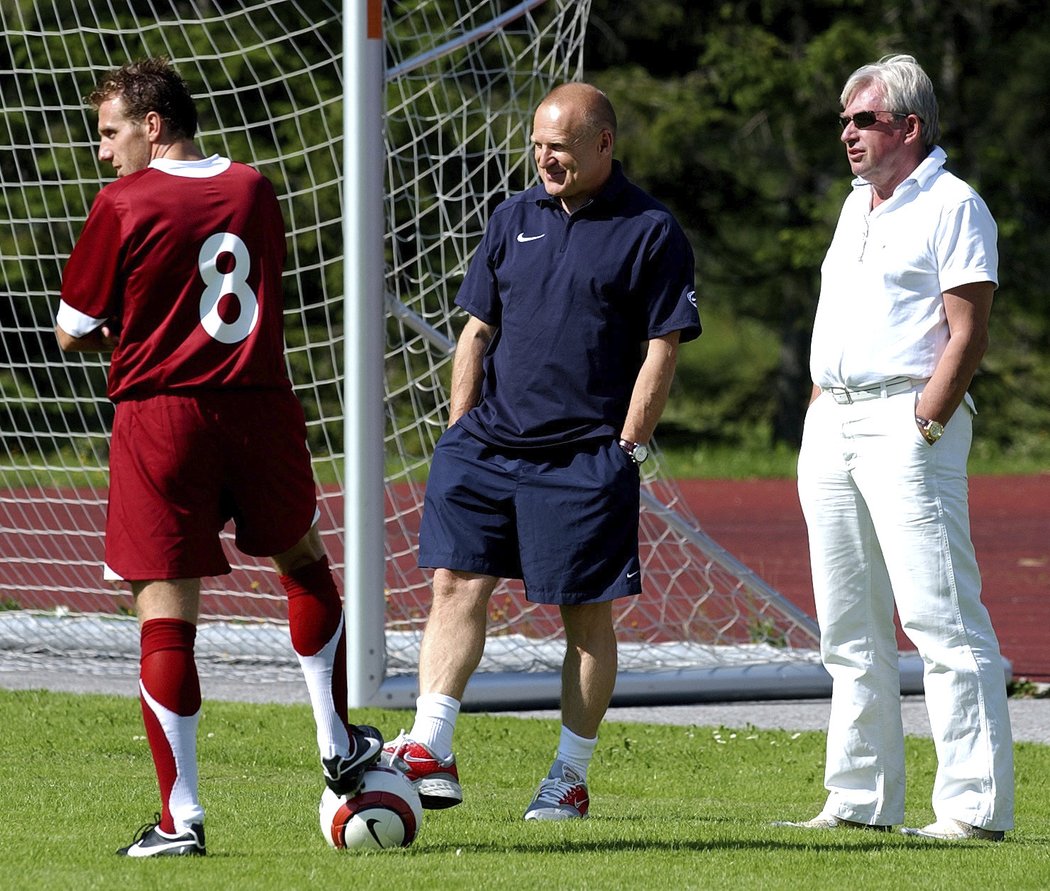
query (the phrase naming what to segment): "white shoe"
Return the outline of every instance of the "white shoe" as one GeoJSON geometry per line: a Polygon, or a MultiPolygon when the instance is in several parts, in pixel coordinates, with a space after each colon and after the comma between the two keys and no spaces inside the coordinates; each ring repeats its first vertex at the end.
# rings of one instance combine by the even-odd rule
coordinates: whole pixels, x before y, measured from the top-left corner
{"type": "Polygon", "coordinates": [[[901,833],[906,835],[943,840],[959,840],[976,839],[988,841],[1003,841],[1005,833],[1001,830],[990,830],[953,819],[943,819],[921,828],[902,827],[901,833]]]}
{"type": "Polygon", "coordinates": [[[831,830],[843,828],[887,832],[891,830],[891,826],[885,825],[869,824],[845,819],[833,814],[823,812],[816,817],[806,821],[797,822],[783,821],[776,821],[772,823],[773,826],[798,828],[816,830],[831,830]]]}

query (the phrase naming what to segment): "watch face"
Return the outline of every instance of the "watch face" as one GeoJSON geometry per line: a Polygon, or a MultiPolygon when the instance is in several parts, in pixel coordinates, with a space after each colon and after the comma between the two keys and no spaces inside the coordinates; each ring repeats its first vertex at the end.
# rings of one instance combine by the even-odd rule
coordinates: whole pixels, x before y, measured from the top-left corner
{"type": "Polygon", "coordinates": [[[646,445],[639,443],[635,443],[625,439],[619,439],[619,446],[635,464],[641,464],[649,457],[649,451],[646,445]]]}

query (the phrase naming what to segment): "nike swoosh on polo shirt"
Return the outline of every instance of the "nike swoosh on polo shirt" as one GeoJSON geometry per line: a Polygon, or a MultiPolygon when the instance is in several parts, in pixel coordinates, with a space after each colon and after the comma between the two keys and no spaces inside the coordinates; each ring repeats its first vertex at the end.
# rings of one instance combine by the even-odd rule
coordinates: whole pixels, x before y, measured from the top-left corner
{"type": "Polygon", "coordinates": [[[526,236],[524,232],[520,232],[517,236],[516,240],[520,243],[525,243],[537,240],[545,237],[545,233],[537,235],[530,236],[526,236]]]}

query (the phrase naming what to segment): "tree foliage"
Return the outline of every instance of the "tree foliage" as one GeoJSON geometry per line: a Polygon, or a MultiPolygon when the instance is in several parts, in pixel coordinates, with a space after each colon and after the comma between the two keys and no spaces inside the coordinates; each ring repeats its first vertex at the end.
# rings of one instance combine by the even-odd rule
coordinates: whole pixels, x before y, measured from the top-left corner
{"type": "MultiPolygon", "coordinates": [[[[949,168],[976,187],[991,207],[1000,227],[1001,285],[993,316],[993,346],[973,387],[982,414],[982,435],[996,448],[1029,452],[1050,448],[1050,365],[1046,358],[1050,327],[1044,310],[1046,286],[1037,266],[1048,227],[1047,118],[1050,101],[1045,73],[1050,57],[1050,22],[1034,4],[1010,0],[917,0],[913,2],[842,0],[687,3],[676,0],[652,0],[640,5],[594,0],[585,65],[588,78],[609,93],[621,117],[618,150],[630,175],[668,203],[690,233],[696,250],[700,296],[723,317],[754,321],[775,333],[781,352],[760,377],[742,368],[740,391],[777,441],[797,444],[809,388],[808,343],[819,283],[819,266],[851,179],[835,124],[842,84],[856,67],[892,52],[908,52],[919,58],[937,87],[949,168]]],[[[727,417],[727,437],[738,429],[727,417]]]]}
{"type": "MultiPolygon", "coordinates": [[[[1041,5],[1027,0],[711,0],[648,0],[643,4],[593,0],[584,63],[587,78],[609,92],[621,118],[617,150],[631,176],[671,207],[688,231],[696,251],[701,303],[717,321],[697,347],[715,357],[705,379],[694,374],[684,384],[708,400],[690,433],[707,441],[753,442],[755,429],[768,430],[773,443],[797,444],[809,390],[808,345],[819,282],[819,267],[850,179],[835,120],[841,86],[855,67],[891,52],[912,52],[937,85],[948,167],[980,190],[1000,225],[1001,287],[993,311],[993,344],[972,389],[981,412],[979,446],[1017,454],[1050,454],[1050,321],[1040,259],[1050,222],[1049,130],[1050,21],[1041,5]],[[735,347],[738,360],[706,345],[719,338],[735,347]]],[[[274,21],[242,23],[254,33],[300,32],[295,45],[246,39],[243,52],[227,56],[193,51],[209,43],[191,27],[173,44],[155,45],[159,32],[148,28],[129,41],[129,52],[164,52],[196,59],[186,72],[194,87],[234,82],[250,86],[220,106],[205,108],[202,123],[206,148],[256,163],[279,185],[290,227],[300,233],[295,287],[303,296],[341,287],[338,193],[319,198],[308,186],[310,181],[333,182],[339,173],[340,108],[310,98],[342,91],[334,59],[342,37],[334,0],[301,0],[274,6],[274,21]],[[272,76],[284,52],[305,56],[313,83],[272,76]],[[316,24],[312,30],[300,30],[303,14],[316,24]],[[309,152],[280,151],[298,145],[317,147],[309,152]]],[[[94,78],[79,34],[58,28],[57,5],[13,0],[0,8],[32,23],[33,40],[4,43],[4,71],[48,71],[51,57],[69,61],[62,75],[36,77],[37,106],[21,118],[5,113],[11,147],[0,155],[1,202],[24,202],[10,218],[34,221],[0,234],[0,268],[7,291],[34,294],[34,299],[0,305],[8,355],[28,356],[27,367],[53,347],[53,258],[67,256],[79,214],[96,192],[100,172],[87,146],[94,123],[86,110],[53,116],[46,108],[75,106],[94,78]],[[48,151],[33,150],[31,132],[50,135],[48,151]],[[60,177],[67,184],[61,191],[44,188],[60,177]]],[[[60,378],[16,379],[0,370],[0,392],[13,392],[20,412],[39,412],[73,386],[60,378]]],[[[396,23],[453,15],[446,0],[387,0],[396,23]]],[[[330,377],[331,357],[310,352],[296,378],[330,377]]],[[[26,85],[13,76],[0,79],[3,108],[19,106],[26,85]]],[[[448,182],[496,175],[456,159],[449,162],[448,182]]],[[[153,6],[138,0],[110,10],[115,22],[153,6]]],[[[302,326],[330,324],[312,303],[302,326]]],[[[398,227],[441,226],[419,218],[397,218],[398,227]]],[[[309,343],[306,327],[287,332],[292,344],[309,343]]],[[[387,137],[397,143],[401,122],[390,114],[387,137]]],[[[393,34],[410,52],[412,35],[393,34]]],[[[433,140],[446,140],[444,129],[434,128],[433,140]]],[[[0,417],[6,430],[18,429],[14,421],[0,417]]],[[[488,108],[476,109],[483,129],[488,108]]],[[[434,107],[436,121],[450,109],[434,107]]],[[[392,250],[408,250],[397,237],[392,250]]]]}

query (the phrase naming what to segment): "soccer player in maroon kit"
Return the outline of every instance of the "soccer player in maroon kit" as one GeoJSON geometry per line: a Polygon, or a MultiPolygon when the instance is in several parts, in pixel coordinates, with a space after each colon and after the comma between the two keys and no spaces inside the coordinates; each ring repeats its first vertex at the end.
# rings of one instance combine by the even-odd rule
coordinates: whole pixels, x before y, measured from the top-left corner
{"type": "Polygon", "coordinates": [[[236,521],[236,546],[247,554],[271,557],[287,595],[290,635],[308,684],[325,782],[339,795],[357,792],[364,770],[379,758],[383,742],[377,729],[348,724],[342,605],[316,525],[318,513],[303,412],[291,388],[284,360],[282,270],[286,253],[284,224],[272,185],[253,168],[216,155],[205,157],[194,142],[198,117],[187,85],[166,59],[149,59],[106,73],[87,100],[98,111],[99,160],[112,164],[119,179],[100,190],[65,269],[55,332],[64,351],[112,352],[107,393],[116,406],[110,453],[110,486],[105,545],[106,576],[131,582],[141,634],[140,692],[145,727],[159,783],[162,806],[157,823],[146,825],[120,854],[135,857],[205,853],[204,812],[199,800],[196,749],[201,690],[193,654],[202,578],[231,571],[218,536],[228,519],[236,521]]]}

